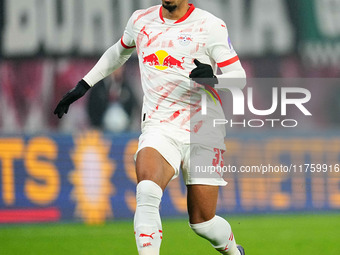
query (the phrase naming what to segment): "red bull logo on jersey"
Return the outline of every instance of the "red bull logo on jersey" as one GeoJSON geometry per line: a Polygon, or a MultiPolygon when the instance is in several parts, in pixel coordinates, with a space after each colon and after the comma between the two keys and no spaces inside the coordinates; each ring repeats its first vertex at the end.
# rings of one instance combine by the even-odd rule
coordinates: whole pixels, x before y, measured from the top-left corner
{"type": "Polygon", "coordinates": [[[143,57],[142,55],[143,60],[143,64],[147,64],[150,66],[154,66],[156,69],[161,70],[165,70],[169,68],[178,68],[184,70],[183,64],[184,62],[184,57],[183,57],[179,60],[175,58],[163,50],[159,50],[156,52],[145,56],[143,51],[143,57]]]}

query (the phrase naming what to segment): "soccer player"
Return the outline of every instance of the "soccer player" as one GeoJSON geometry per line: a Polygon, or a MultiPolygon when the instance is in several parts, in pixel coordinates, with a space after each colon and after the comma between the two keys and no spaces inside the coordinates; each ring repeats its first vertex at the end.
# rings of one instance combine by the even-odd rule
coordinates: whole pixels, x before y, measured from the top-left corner
{"type": "MultiPolygon", "coordinates": [[[[135,238],[139,255],[152,255],[159,254],[162,237],[162,227],[159,208],[163,192],[169,182],[178,176],[180,167],[187,187],[187,202],[190,226],[195,233],[209,241],[216,250],[222,254],[235,255],[244,255],[242,246],[237,245],[230,224],[223,218],[215,215],[219,187],[227,184],[220,175],[201,178],[190,171],[190,161],[194,157],[199,160],[203,159],[209,163],[222,164],[222,155],[225,150],[224,138],[225,130],[219,130],[207,139],[202,130],[207,130],[205,121],[192,122],[194,118],[202,110],[199,106],[199,93],[192,88],[190,81],[209,77],[210,88],[224,78],[245,78],[245,73],[235,52],[232,48],[225,23],[211,14],[188,3],[188,0],[162,0],[162,5],[154,6],[148,9],[134,12],[128,22],[122,38],[104,53],[97,63],[72,90],[67,93],[58,104],[54,112],[60,118],[67,112],[70,104],[84,95],[86,91],[123,64],[131,55],[135,49],[138,56],[141,74],[141,80],[144,93],[142,116],[142,134],[140,135],[138,149],[135,156],[137,180],[136,196],[137,204],[134,220],[135,238]],[[202,137],[201,143],[190,144],[191,138],[194,134],[202,137]],[[215,76],[217,65],[223,73],[215,76]]],[[[209,100],[207,113],[222,112],[221,105],[214,111],[209,100]]]]}

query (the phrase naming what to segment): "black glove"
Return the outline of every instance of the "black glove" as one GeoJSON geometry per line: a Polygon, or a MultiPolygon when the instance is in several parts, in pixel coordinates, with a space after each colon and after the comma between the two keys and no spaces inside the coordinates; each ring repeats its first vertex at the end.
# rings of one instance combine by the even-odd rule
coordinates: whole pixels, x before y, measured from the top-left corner
{"type": "Polygon", "coordinates": [[[70,104],[82,97],[87,91],[87,90],[91,88],[84,80],[80,80],[76,86],[64,95],[60,102],[58,104],[54,111],[54,114],[58,115],[59,118],[63,118],[62,117],[64,113],[67,114],[70,104]]]}
{"type": "Polygon", "coordinates": [[[214,75],[212,67],[208,64],[204,64],[200,62],[196,59],[194,59],[194,62],[197,67],[191,71],[190,75],[188,76],[196,82],[203,85],[208,85],[214,87],[215,84],[218,84],[218,80],[216,76],[214,75]]]}

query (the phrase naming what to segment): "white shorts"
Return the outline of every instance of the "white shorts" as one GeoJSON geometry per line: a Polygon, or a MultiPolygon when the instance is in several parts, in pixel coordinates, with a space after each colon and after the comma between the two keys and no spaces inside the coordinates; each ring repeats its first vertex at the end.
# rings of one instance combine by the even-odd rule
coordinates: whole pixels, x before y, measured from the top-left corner
{"type": "Polygon", "coordinates": [[[186,185],[192,185],[199,184],[215,186],[224,186],[228,183],[222,177],[223,172],[211,171],[211,166],[218,164],[218,165],[223,164],[223,155],[224,150],[213,148],[198,144],[191,144],[182,142],[186,139],[182,139],[183,135],[174,132],[169,128],[158,126],[149,126],[145,128],[139,138],[138,150],[135,155],[135,160],[139,151],[144,148],[149,147],[156,149],[167,161],[173,168],[175,173],[172,179],[178,177],[181,168],[182,170],[182,174],[186,185]]]}

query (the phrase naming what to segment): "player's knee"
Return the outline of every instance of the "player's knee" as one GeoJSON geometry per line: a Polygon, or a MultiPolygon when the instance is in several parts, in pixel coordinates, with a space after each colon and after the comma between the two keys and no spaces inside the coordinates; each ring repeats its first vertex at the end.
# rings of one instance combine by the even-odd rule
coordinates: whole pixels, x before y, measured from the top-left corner
{"type": "Polygon", "coordinates": [[[218,216],[214,216],[211,220],[200,223],[194,224],[189,224],[192,230],[198,235],[210,241],[213,246],[219,245],[220,243],[224,242],[226,232],[231,232],[231,228],[228,222],[222,218],[218,216]]]}
{"type": "Polygon", "coordinates": [[[137,206],[153,206],[158,208],[160,203],[163,192],[161,188],[155,182],[148,180],[144,180],[137,184],[136,193],[137,206]]]}

